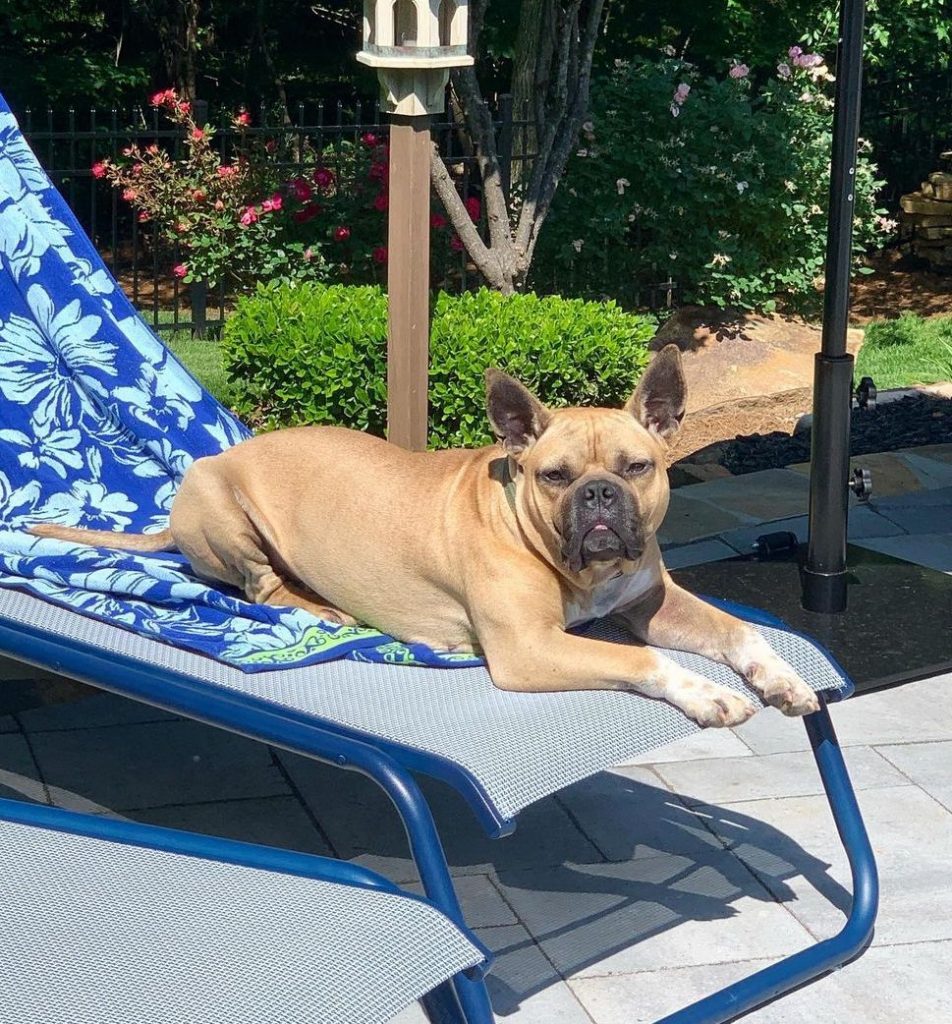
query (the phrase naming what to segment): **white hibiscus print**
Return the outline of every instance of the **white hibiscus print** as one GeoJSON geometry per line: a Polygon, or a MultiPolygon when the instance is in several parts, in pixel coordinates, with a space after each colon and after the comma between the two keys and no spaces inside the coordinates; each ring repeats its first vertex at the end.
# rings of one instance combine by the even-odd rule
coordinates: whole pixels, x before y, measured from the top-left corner
{"type": "Polygon", "coordinates": [[[12,204],[0,209],[0,253],[8,258],[10,271],[15,281],[19,281],[23,276],[30,277],[37,275],[40,270],[42,257],[49,248],[48,239],[41,233],[31,230],[31,225],[17,206],[12,204]]]}
{"type": "Polygon", "coordinates": [[[164,347],[154,334],[139,316],[135,315],[120,319],[115,319],[116,325],[146,362],[158,365],[167,354],[164,347]]]}
{"type": "Polygon", "coordinates": [[[45,465],[63,479],[67,477],[67,467],[78,470],[83,464],[82,454],[77,450],[81,442],[80,431],[72,429],[67,430],[55,429],[43,429],[32,436],[13,429],[0,430],[0,441],[17,448],[23,449],[17,456],[18,463],[26,469],[36,470],[45,465]]]}
{"type": "Polygon", "coordinates": [[[163,431],[173,427],[184,430],[195,415],[194,403],[200,400],[202,396],[199,386],[181,371],[177,374],[173,372],[177,368],[173,362],[168,361],[157,367],[147,363],[143,364],[135,387],[119,387],[112,392],[118,401],[126,404],[133,416],[149,427],[163,431]]]}
{"type": "Polygon", "coordinates": [[[23,522],[28,522],[32,518],[35,506],[41,495],[40,484],[34,480],[18,487],[14,487],[7,476],[0,471],[0,523],[13,528],[19,528],[23,522]]]}
{"type": "Polygon", "coordinates": [[[80,525],[89,529],[121,530],[129,526],[133,520],[123,513],[136,511],[138,507],[127,495],[120,493],[108,493],[105,486],[100,482],[76,481],[68,492],[53,494],[36,513],[36,519],[61,525],[73,526],[80,525]]]}
{"type": "Polygon", "coordinates": [[[109,376],[117,375],[114,365],[115,345],[92,341],[101,324],[101,317],[83,314],[79,301],[75,300],[56,313],[46,289],[33,284],[26,295],[35,321],[14,314],[5,322],[0,322],[0,336],[6,344],[3,362],[0,366],[0,389],[6,399],[18,405],[32,407],[34,421],[39,424],[58,423],[70,425],[76,422],[85,401],[77,380],[89,391],[104,397],[106,393],[102,385],[88,374],[90,370],[109,376]]]}
{"type": "Polygon", "coordinates": [[[26,191],[41,191],[51,188],[51,183],[39,165],[22,135],[12,114],[0,111],[0,193],[17,199],[26,191]]]}

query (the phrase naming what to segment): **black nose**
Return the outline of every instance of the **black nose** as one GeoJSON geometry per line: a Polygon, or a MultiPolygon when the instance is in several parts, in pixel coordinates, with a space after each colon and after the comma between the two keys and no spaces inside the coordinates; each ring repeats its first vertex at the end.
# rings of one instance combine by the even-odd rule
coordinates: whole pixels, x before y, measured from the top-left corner
{"type": "Polygon", "coordinates": [[[609,508],[618,500],[618,491],[614,483],[606,479],[599,479],[588,482],[583,488],[582,499],[586,507],[593,509],[598,507],[609,508]]]}

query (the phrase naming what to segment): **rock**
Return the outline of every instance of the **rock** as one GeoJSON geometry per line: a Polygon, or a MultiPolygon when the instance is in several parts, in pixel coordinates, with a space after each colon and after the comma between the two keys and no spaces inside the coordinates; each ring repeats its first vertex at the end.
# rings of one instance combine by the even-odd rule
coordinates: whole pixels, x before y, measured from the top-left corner
{"type": "Polygon", "coordinates": [[[693,462],[681,462],[671,466],[668,470],[669,481],[672,488],[688,486],[730,476],[731,472],[724,466],[717,463],[698,464],[693,462]]]}

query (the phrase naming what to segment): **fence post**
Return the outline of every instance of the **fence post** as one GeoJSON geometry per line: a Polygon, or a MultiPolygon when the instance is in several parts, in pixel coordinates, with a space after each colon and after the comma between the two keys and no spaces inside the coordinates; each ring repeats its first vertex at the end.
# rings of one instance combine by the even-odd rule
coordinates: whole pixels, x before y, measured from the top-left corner
{"type": "Polygon", "coordinates": [[[500,96],[498,109],[501,120],[501,125],[497,147],[499,159],[501,183],[507,206],[510,200],[512,173],[513,147],[513,96],[507,93],[500,96]]]}

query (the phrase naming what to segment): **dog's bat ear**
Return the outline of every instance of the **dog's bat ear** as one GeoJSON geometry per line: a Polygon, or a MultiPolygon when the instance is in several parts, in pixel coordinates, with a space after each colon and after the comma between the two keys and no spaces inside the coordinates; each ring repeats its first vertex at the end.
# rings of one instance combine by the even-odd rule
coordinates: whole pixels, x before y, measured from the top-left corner
{"type": "Polygon", "coordinates": [[[680,428],[686,405],[686,383],[683,371],[680,351],[676,345],[670,343],[659,351],[643,375],[636,389],[625,407],[644,427],[663,440],[670,440],[680,428]]]}
{"type": "Polygon", "coordinates": [[[526,450],[541,434],[549,422],[550,413],[532,393],[513,377],[495,368],[490,368],[485,371],[487,412],[493,432],[510,454],[516,455],[526,450]]]}

